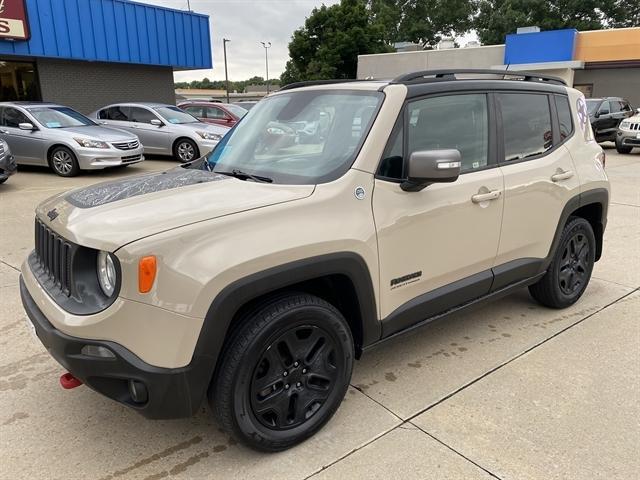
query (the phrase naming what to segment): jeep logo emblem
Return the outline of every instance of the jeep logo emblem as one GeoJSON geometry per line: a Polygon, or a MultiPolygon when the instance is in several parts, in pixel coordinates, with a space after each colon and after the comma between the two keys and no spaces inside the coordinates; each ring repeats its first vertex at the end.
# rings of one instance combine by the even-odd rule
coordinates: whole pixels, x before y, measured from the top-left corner
{"type": "Polygon", "coordinates": [[[50,220],[51,221],[55,220],[58,216],[59,214],[55,208],[54,208],[47,213],[47,215],[50,220]]]}

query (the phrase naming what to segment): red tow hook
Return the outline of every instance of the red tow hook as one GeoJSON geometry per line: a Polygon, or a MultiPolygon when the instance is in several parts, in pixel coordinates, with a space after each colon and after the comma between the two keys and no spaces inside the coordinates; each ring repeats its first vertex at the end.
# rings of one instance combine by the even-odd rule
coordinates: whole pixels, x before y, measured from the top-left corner
{"type": "Polygon", "coordinates": [[[60,376],[60,383],[63,389],[72,389],[82,385],[83,382],[76,378],[70,373],[68,372],[60,376]]]}

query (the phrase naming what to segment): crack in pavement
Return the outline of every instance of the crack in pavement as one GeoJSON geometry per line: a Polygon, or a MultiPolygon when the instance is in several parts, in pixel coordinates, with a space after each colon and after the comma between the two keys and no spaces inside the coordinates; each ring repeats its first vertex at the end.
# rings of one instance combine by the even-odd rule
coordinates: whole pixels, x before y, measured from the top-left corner
{"type": "Polygon", "coordinates": [[[8,267],[18,272],[20,272],[20,269],[10,264],[3,260],[0,260],[0,263],[3,264],[8,267]]]}
{"type": "Polygon", "coordinates": [[[366,393],[359,387],[351,385],[355,389],[402,421],[402,423],[391,428],[324,466],[302,479],[307,480],[336,464],[369,445],[393,431],[399,428],[406,428],[407,424],[416,427],[422,432],[445,447],[488,474],[493,478],[500,480],[500,477],[478,463],[474,461],[449,445],[413,423],[414,419],[449,399],[488,376],[517,360],[525,355],[587,320],[597,314],[619,302],[624,302],[627,298],[639,291],[640,287],[637,287],[632,290],[599,308],[550,336],[538,342],[525,350],[465,384],[447,395],[414,414],[405,420],[387,407],[366,393]]]}

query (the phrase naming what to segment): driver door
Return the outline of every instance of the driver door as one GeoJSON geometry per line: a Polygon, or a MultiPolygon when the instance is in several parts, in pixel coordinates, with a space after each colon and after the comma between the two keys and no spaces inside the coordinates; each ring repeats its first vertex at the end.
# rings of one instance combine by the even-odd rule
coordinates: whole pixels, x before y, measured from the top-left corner
{"type": "Polygon", "coordinates": [[[483,92],[430,97],[408,102],[403,117],[397,125],[382,160],[375,182],[373,208],[377,232],[380,270],[380,314],[383,319],[383,336],[387,336],[443,311],[489,293],[493,276],[491,271],[498,250],[503,206],[503,176],[496,164],[494,145],[489,142],[495,123],[489,105],[489,95],[483,92]],[[461,175],[454,183],[434,183],[417,192],[405,192],[400,187],[405,161],[412,151],[458,149],[462,157],[461,175]],[[495,198],[481,201],[489,193],[495,198]]]}
{"type": "Polygon", "coordinates": [[[18,164],[39,165],[47,165],[47,161],[45,149],[45,141],[41,131],[37,129],[36,123],[21,111],[12,107],[4,106],[0,114],[0,137],[6,141],[18,164]],[[23,130],[19,128],[19,123],[30,123],[35,126],[34,130],[23,130]]]}

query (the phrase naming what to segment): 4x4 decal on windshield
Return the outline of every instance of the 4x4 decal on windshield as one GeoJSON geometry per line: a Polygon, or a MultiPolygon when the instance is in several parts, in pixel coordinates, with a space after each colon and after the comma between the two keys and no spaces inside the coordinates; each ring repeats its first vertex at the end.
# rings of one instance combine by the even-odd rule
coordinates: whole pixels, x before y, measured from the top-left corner
{"type": "Polygon", "coordinates": [[[419,280],[422,275],[422,271],[418,271],[413,273],[405,275],[401,277],[395,278],[390,281],[391,290],[413,283],[419,280]]]}

